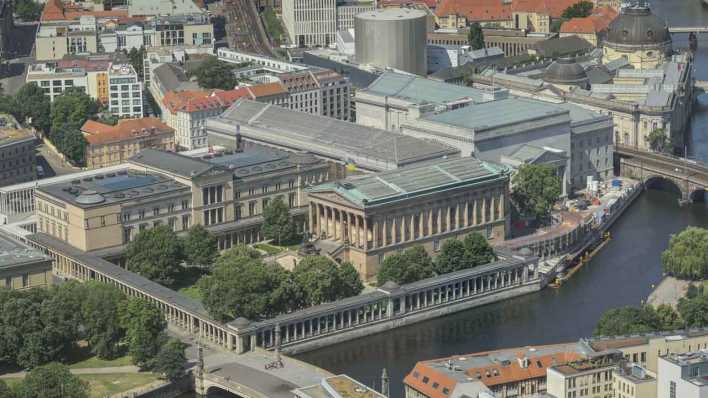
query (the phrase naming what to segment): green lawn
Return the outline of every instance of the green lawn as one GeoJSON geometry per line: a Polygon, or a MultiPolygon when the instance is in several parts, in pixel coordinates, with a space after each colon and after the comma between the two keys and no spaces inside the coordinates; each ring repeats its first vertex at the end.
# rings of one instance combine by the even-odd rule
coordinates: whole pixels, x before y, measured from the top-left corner
{"type": "Polygon", "coordinates": [[[187,286],[189,287],[184,287],[179,289],[178,291],[186,296],[195,300],[200,301],[202,300],[202,295],[200,291],[197,286],[187,286]]]}
{"type": "Polygon", "coordinates": [[[86,346],[82,347],[77,347],[71,354],[66,364],[72,369],[83,368],[98,368],[113,367],[133,365],[130,356],[124,356],[114,359],[108,360],[100,359],[91,353],[89,347],[86,346]]]}
{"type": "MultiPolygon", "coordinates": [[[[90,397],[94,398],[99,398],[114,394],[120,393],[137,387],[151,383],[158,380],[158,375],[151,373],[138,373],[134,374],[96,374],[78,375],[79,378],[89,383],[90,391],[90,397]]],[[[10,386],[19,383],[22,379],[16,378],[11,379],[2,379],[10,386]]]]}
{"type": "Polygon", "coordinates": [[[282,252],[286,250],[286,247],[277,246],[272,244],[263,243],[259,243],[254,245],[254,248],[265,251],[268,255],[274,255],[282,252]]]}

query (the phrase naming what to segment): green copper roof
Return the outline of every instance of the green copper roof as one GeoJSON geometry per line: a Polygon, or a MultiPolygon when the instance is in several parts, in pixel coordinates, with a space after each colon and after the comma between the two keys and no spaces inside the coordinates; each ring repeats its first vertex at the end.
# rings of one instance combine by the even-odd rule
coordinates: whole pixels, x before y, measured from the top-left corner
{"type": "Polygon", "coordinates": [[[309,192],[320,192],[333,191],[350,201],[361,206],[370,206],[432,193],[461,186],[472,185],[504,177],[508,173],[508,169],[504,166],[481,161],[475,158],[467,157],[415,166],[359,177],[352,177],[337,182],[322,184],[308,189],[309,192]]]}
{"type": "Polygon", "coordinates": [[[423,78],[416,76],[408,75],[392,72],[385,72],[365,90],[379,95],[402,98],[417,103],[434,103],[439,104],[459,100],[465,98],[470,98],[476,102],[483,102],[483,91],[470,87],[455,85],[423,78]]]}

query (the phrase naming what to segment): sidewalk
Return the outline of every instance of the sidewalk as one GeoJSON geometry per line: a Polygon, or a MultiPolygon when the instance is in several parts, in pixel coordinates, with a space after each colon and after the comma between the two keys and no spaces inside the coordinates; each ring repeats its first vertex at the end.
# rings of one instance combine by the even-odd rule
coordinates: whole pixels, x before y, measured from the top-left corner
{"type": "MultiPolygon", "coordinates": [[[[72,374],[115,374],[136,373],[140,373],[140,369],[135,366],[130,365],[128,366],[109,367],[91,368],[86,368],[70,369],[72,374]]],[[[28,372],[23,371],[21,372],[11,373],[0,375],[0,379],[9,378],[24,378],[28,372]]]]}

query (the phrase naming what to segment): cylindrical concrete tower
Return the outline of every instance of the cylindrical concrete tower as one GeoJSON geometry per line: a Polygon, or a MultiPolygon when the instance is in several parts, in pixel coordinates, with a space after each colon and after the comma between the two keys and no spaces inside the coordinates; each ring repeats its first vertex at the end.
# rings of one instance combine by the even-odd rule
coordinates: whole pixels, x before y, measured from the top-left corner
{"type": "Polygon", "coordinates": [[[390,67],[411,73],[425,76],[427,72],[426,45],[426,12],[417,9],[405,8],[387,8],[362,13],[355,16],[355,39],[356,61],[361,64],[369,64],[381,67],[390,67]]]}

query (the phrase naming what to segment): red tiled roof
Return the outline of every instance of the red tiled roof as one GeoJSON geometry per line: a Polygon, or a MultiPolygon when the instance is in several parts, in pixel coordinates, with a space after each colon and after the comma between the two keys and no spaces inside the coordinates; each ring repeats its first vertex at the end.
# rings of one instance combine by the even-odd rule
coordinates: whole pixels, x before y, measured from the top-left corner
{"type": "Polygon", "coordinates": [[[175,130],[163,123],[160,119],[152,117],[135,119],[122,119],[114,126],[105,124],[92,120],[87,120],[81,128],[82,133],[84,133],[86,141],[92,145],[97,145],[126,140],[131,138],[137,134],[144,134],[151,133],[154,128],[156,133],[173,133],[175,130]]]}
{"type": "Polygon", "coordinates": [[[573,18],[563,23],[560,29],[560,33],[596,33],[606,30],[611,22],[616,18],[617,12],[610,7],[604,7],[593,10],[592,15],[582,18],[573,18]]]}
{"type": "Polygon", "coordinates": [[[282,95],[288,93],[287,89],[279,82],[272,83],[260,84],[254,86],[246,87],[249,91],[254,99],[257,99],[261,97],[267,97],[275,95],[282,95]]]}
{"type": "Polygon", "coordinates": [[[512,16],[512,7],[510,3],[505,4],[500,0],[441,0],[437,6],[435,12],[438,17],[444,17],[450,15],[458,15],[466,17],[469,21],[483,21],[510,20],[512,16]]]}
{"type": "Polygon", "coordinates": [[[60,0],[47,0],[41,16],[41,21],[70,20],[77,19],[82,16],[89,15],[94,16],[99,18],[104,17],[114,17],[119,18],[128,16],[127,10],[119,10],[101,11],[87,10],[83,9],[78,5],[70,3],[65,4],[60,0]]]}
{"type": "Polygon", "coordinates": [[[252,99],[249,92],[244,88],[225,91],[189,90],[176,92],[168,92],[163,99],[163,103],[169,108],[171,112],[192,112],[217,109],[221,108],[225,109],[239,98],[248,97],[252,99]]]}
{"type": "MultiPolygon", "coordinates": [[[[582,359],[581,355],[575,352],[569,351],[551,354],[528,357],[528,367],[522,367],[519,360],[513,360],[505,365],[498,363],[481,367],[464,369],[465,375],[469,379],[482,382],[488,387],[538,378],[545,377],[547,367],[564,364],[582,359]]],[[[418,362],[414,368],[404,379],[404,383],[430,398],[449,398],[456,385],[456,381],[446,375],[444,371],[437,371],[430,363],[442,363],[445,359],[439,359],[434,361],[418,362]],[[442,390],[447,388],[447,394],[442,390]]],[[[471,356],[486,356],[485,352],[471,356]]],[[[524,354],[518,354],[520,359],[524,354]]]]}

